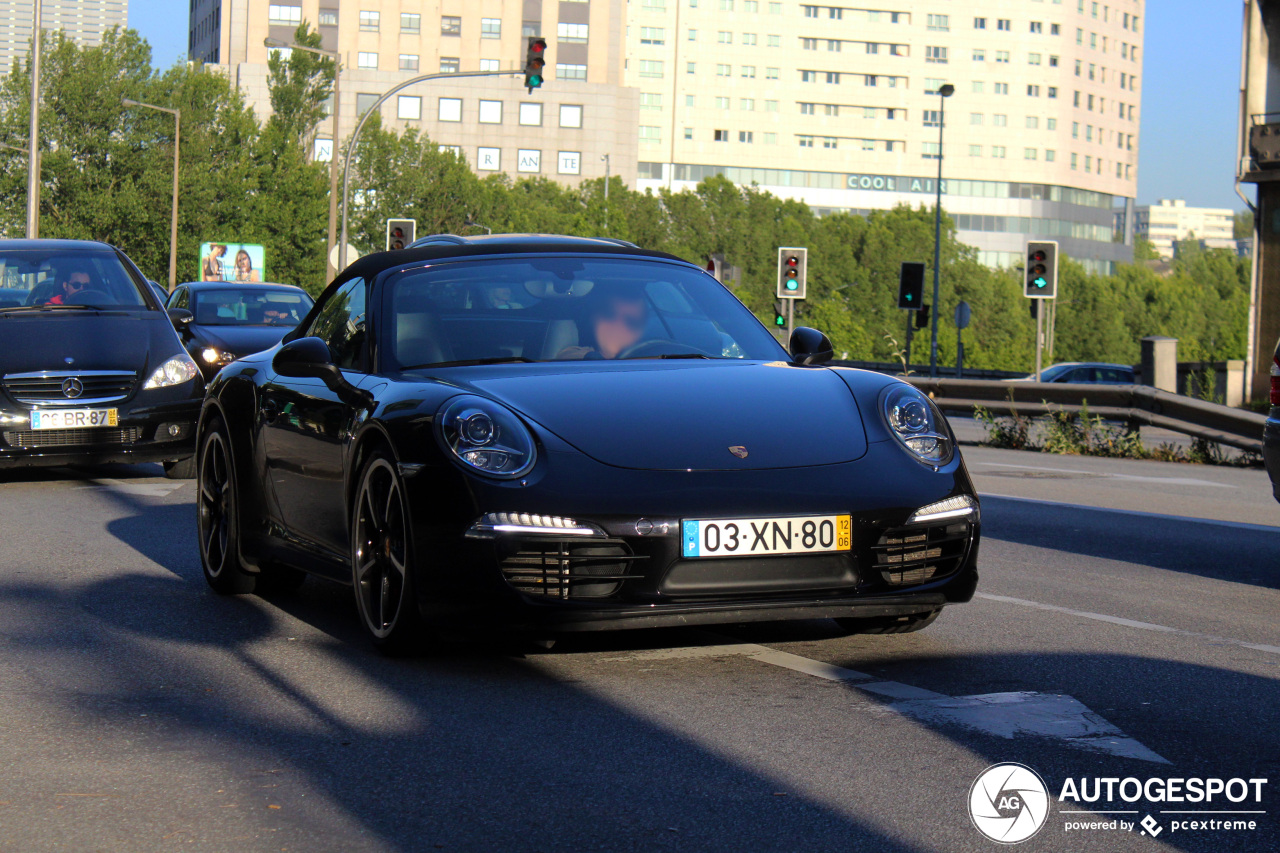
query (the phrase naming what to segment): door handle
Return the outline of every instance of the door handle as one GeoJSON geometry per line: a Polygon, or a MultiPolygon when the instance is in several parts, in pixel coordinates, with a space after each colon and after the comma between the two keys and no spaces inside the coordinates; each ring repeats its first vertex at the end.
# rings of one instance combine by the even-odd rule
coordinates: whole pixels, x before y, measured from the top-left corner
{"type": "Polygon", "coordinates": [[[268,397],[263,400],[260,409],[264,421],[269,423],[275,420],[280,412],[278,403],[272,398],[268,397]]]}

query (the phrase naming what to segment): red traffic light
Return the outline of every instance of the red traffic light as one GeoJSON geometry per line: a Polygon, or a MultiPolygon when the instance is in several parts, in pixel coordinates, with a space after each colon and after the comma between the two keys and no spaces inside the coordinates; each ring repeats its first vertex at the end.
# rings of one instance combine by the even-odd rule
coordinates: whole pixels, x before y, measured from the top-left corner
{"type": "Polygon", "coordinates": [[[529,51],[532,53],[539,54],[545,51],[546,47],[545,41],[540,39],[533,40],[529,46],[529,51]]]}
{"type": "Polygon", "coordinates": [[[1047,257],[1046,253],[1042,250],[1038,250],[1030,254],[1030,260],[1035,261],[1044,261],[1047,257]]]}
{"type": "Polygon", "coordinates": [[[786,265],[790,268],[794,269],[798,267],[799,263],[798,257],[794,256],[788,256],[785,261],[786,265]]]}

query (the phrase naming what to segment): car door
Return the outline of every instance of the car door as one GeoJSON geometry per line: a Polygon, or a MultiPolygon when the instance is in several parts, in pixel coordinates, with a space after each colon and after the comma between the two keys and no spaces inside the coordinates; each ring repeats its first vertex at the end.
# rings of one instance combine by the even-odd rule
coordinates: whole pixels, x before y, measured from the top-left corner
{"type": "MultiPolygon", "coordinates": [[[[259,405],[266,467],[280,519],[293,536],[309,545],[345,558],[347,547],[347,522],[344,499],[344,438],[350,433],[357,412],[319,379],[283,377],[272,372],[262,388],[259,405]]],[[[306,332],[325,341],[336,364],[350,383],[358,384],[366,377],[367,349],[367,285],[363,279],[354,279],[332,293],[306,332]]]]}

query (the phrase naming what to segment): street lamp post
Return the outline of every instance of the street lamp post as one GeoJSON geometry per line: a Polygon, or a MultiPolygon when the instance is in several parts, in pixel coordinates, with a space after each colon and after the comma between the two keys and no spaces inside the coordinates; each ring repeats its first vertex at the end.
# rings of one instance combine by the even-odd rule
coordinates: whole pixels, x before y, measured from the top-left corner
{"type": "MultiPolygon", "coordinates": [[[[340,83],[341,62],[340,53],[282,41],[277,39],[267,38],[263,41],[266,47],[297,49],[315,54],[332,58],[335,64],[334,69],[330,166],[329,212],[326,258],[331,258],[337,235],[338,185],[338,168],[340,83]]],[[[328,280],[335,278],[337,270],[332,261],[327,261],[328,280]]]]}
{"type": "Polygon", "coordinates": [[[171,114],[175,118],[171,226],[171,239],[169,269],[169,292],[172,293],[176,287],[176,276],[178,220],[180,146],[180,110],[168,108],[124,98],[123,102],[126,106],[147,108],[171,114]]]}
{"type": "Polygon", "coordinates": [[[605,236],[608,236],[609,200],[609,186],[611,178],[611,161],[610,154],[606,153],[601,158],[605,164],[604,206],[605,204],[604,219],[604,230],[605,236]]]}
{"type": "Polygon", "coordinates": [[[33,32],[31,62],[31,82],[28,148],[28,169],[27,222],[26,235],[29,240],[38,238],[40,187],[39,129],[40,62],[42,32],[42,0],[34,0],[33,32]]]}
{"type": "Polygon", "coordinates": [[[938,157],[938,172],[936,184],[935,217],[935,245],[933,271],[933,304],[931,314],[931,332],[930,377],[937,377],[938,345],[938,318],[940,311],[940,265],[941,191],[943,156],[943,133],[945,118],[945,99],[954,94],[954,85],[944,84],[937,90],[940,97],[938,157]]]}
{"type": "Polygon", "coordinates": [[[341,226],[341,235],[339,245],[339,267],[345,269],[346,265],[346,251],[348,243],[350,173],[352,161],[363,127],[369,118],[379,110],[382,104],[395,94],[412,85],[429,80],[497,76],[519,76],[524,74],[523,69],[502,71],[453,72],[425,74],[412,78],[394,86],[379,97],[365,112],[360,118],[349,139],[344,157],[341,226]]]}

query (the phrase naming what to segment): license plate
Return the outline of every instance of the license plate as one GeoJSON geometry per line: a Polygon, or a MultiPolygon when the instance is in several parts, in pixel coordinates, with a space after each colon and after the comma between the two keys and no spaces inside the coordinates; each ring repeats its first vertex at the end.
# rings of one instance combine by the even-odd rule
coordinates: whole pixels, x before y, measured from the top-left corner
{"type": "Polygon", "coordinates": [[[682,520],[682,552],[684,558],[778,555],[851,551],[851,515],[838,515],[767,518],[682,520]]]}
{"type": "Polygon", "coordinates": [[[92,409],[36,410],[31,413],[32,430],[47,430],[96,427],[118,427],[118,410],[114,408],[108,409],[92,409]]]}

